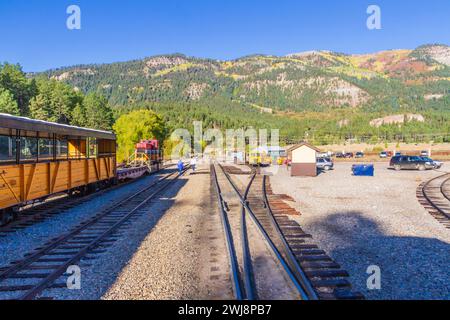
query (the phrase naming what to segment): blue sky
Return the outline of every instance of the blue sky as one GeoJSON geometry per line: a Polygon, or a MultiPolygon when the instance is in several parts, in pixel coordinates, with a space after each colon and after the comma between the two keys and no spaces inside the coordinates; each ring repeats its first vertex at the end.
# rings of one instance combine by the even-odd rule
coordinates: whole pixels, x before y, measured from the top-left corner
{"type": "Polygon", "coordinates": [[[182,53],[193,56],[228,60],[255,53],[282,55],[295,52],[324,49],[348,53],[363,53],[398,48],[414,48],[425,43],[441,43],[450,44],[450,0],[317,0],[313,1],[291,0],[118,0],[0,0],[0,27],[2,38],[0,45],[0,60],[21,64],[25,71],[39,71],[62,66],[89,63],[104,63],[128,60],[166,53],[182,53]],[[366,27],[366,9],[371,4],[380,5],[382,12],[382,30],[369,31],[366,27]],[[66,8],[72,4],[79,5],[82,13],[82,30],[71,30],[66,29],[66,8]]]}

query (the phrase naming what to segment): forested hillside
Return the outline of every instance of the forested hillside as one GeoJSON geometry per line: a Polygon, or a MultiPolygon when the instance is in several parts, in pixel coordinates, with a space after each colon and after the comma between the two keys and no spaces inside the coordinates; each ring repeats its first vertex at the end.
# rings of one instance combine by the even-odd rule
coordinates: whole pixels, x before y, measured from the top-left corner
{"type": "Polygon", "coordinates": [[[245,57],[232,61],[220,61],[187,57],[180,54],[154,57],[128,62],[99,65],[88,65],[52,70],[45,74],[49,78],[65,82],[85,93],[94,92],[104,95],[118,114],[131,109],[150,108],[161,113],[172,127],[188,127],[194,119],[204,121],[206,126],[231,127],[249,126],[260,127],[279,127],[283,135],[301,139],[309,131],[319,139],[330,139],[332,135],[339,139],[357,136],[373,140],[379,138],[396,139],[401,135],[413,138],[419,134],[437,134],[449,132],[450,94],[450,47],[443,45],[426,45],[413,50],[396,50],[364,55],[349,55],[324,51],[295,54],[282,57],[258,55],[245,57]],[[371,120],[389,115],[413,113],[423,115],[423,122],[413,120],[399,128],[397,124],[387,124],[377,128],[369,126],[371,120]]]}
{"type": "MultiPolygon", "coordinates": [[[[18,107],[21,114],[28,114],[33,117],[92,126],[98,121],[105,122],[105,119],[96,119],[92,111],[100,106],[107,108],[106,103],[112,108],[115,118],[132,110],[149,109],[158,112],[164,119],[169,131],[180,127],[190,128],[194,119],[203,121],[205,127],[218,127],[219,128],[255,127],[256,128],[281,128],[282,137],[298,140],[308,137],[318,143],[340,142],[351,139],[377,142],[379,140],[449,140],[450,125],[450,48],[445,45],[426,45],[413,50],[392,50],[366,55],[347,55],[328,51],[305,52],[276,58],[275,56],[254,55],[231,61],[200,59],[177,54],[103,65],[82,65],[52,70],[41,74],[33,74],[23,80],[29,87],[18,101],[18,107]],[[50,95],[50,90],[58,93],[50,95]]],[[[14,87],[0,93],[0,111],[2,102],[17,98],[14,87]]],[[[3,102],[11,108],[11,103],[3,102]]],[[[6,65],[3,70],[12,66],[6,65]]]]}
{"type": "Polygon", "coordinates": [[[6,113],[14,115],[30,117],[35,119],[107,130],[111,129],[113,122],[113,114],[106,98],[94,92],[84,95],[80,91],[65,83],[52,79],[48,79],[45,77],[27,78],[19,65],[13,65],[6,63],[0,66],[0,113],[6,113]]]}

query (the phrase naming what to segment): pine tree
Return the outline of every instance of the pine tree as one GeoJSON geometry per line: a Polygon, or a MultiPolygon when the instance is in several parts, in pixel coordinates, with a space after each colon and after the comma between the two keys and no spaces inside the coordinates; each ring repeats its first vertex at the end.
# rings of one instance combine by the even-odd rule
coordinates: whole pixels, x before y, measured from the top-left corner
{"type": "Polygon", "coordinates": [[[106,98],[102,96],[95,93],[89,93],[85,98],[83,103],[85,111],[85,123],[87,127],[95,129],[110,130],[112,126],[113,122],[113,118],[112,111],[107,102],[106,98]]]}
{"type": "Polygon", "coordinates": [[[13,96],[8,90],[0,88],[0,113],[5,113],[18,116],[19,114],[20,116],[20,111],[18,105],[13,96]]]}
{"type": "Polygon", "coordinates": [[[54,80],[40,79],[37,83],[38,95],[31,100],[30,105],[30,115],[32,118],[55,122],[68,124],[72,121],[73,111],[78,105],[82,104],[83,96],[66,84],[54,80]]]}
{"type": "Polygon", "coordinates": [[[86,122],[85,109],[83,105],[84,104],[77,104],[77,106],[73,109],[72,114],[72,119],[71,124],[77,126],[83,127],[86,126],[86,122]]]}
{"type": "Polygon", "coordinates": [[[28,107],[30,99],[36,94],[35,88],[35,83],[31,80],[27,79],[25,74],[22,70],[21,65],[14,65],[6,63],[0,66],[0,88],[8,90],[16,101],[21,115],[28,115],[28,107]]]}
{"type": "Polygon", "coordinates": [[[51,116],[51,106],[50,101],[46,95],[44,94],[39,94],[31,100],[29,109],[31,118],[41,120],[47,121],[51,121],[53,120],[51,116]]]}

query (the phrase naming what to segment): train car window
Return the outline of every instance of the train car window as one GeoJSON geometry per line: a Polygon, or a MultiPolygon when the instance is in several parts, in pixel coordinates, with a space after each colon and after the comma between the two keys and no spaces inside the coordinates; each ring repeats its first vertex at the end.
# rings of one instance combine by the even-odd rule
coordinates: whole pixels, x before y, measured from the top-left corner
{"type": "Polygon", "coordinates": [[[52,139],[44,139],[40,138],[38,142],[38,159],[41,160],[52,160],[53,158],[53,148],[54,148],[52,139]]]}
{"type": "Polygon", "coordinates": [[[68,146],[69,158],[74,159],[82,159],[87,157],[87,150],[88,152],[87,145],[87,139],[69,139],[68,142],[68,146]]]}
{"type": "Polygon", "coordinates": [[[106,157],[111,156],[115,154],[115,141],[113,140],[97,139],[98,152],[98,156],[101,157],[106,157]]]}
{"type": "Polygon", "coordinates": [[[68,140],[64,139],[57,139],[56,142],[56,155],[57,159],[67,159],[68,155],[68,140]]]}
{"type": "Polygon", "coordinates": [[[97,144],[97,139],[95,138],[88,138],[88,142],[89,158],[97,158],[98,147],[97,144]]]}
{"type": "Polygon", "coordinates": [[[88,157],[91,158],[97,158],[98,147],[97,144],[97,139],[95,138],[88,138],[88,152],[89,150],[88,157]]]}
{"type": "Polygon", "coordinates": [[[23,160],[36,160],[38,155],[38,145],[37,138],[24,137],[20,137],[20,159],[23,160]]]}
{"type": "Polygon", "coordinates": [[[16,153],[17,151],[15,139],[8,136],[0,136],[0,162],[4,162],[15,161],[16,159],[16,153]]]}

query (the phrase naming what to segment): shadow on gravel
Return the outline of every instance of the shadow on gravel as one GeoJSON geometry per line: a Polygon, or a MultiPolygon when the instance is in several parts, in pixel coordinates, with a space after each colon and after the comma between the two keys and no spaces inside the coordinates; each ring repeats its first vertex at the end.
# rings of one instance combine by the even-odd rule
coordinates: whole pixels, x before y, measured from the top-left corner
{"type": "MultiPolygon", "coordinates": [[[[364,294],[367,299],[450,299],[450,245],[437,239],[416,237],[404,237],[387,235],[375,221],[362,217],[360,212],[350,211],[332,213],[325,219],[312,224],[309,231],[313,234],[331,234],[333,239],[332,243],[323,241],[324,249],[345,269],[350,273],[350,280],[354,288],[364,294]],[[375,265],[381,268],[381,290],[367,290],[367,280],[370,275],[365,272],[370,265],[375,265]]],[[[330,235],[324,238],[329,239],[330,235]]]]}
{"type": "MultiPolygon", "coordinates": [[[[112,247],[108,248],[106,253],[98,255],[96,259],[89,261],[89,265],[82,269],[83,278],[81,290],[72,293],[67,290],[62,295],[56,295],[57,299],[67,299],[97,300],[102,298],[117,280],[123,270],[133,257],[144,240],[151,232],[160,220],[173,205],[176,197],[180,190],[186,185],[187,181],[186,177],[181,177],[177,182],[161,194],[151,201],[152,205],[144,210],[144,214],[130,220],[131,224],[127,228],[122,231],[119,240],[112,247]]],[[[168,241],[171,238],[169,234],[168,241]]]]}
{"type": "Polygon", "coordinates": [[[327,170],[329,171],[322,169],[318,169],[317,172],[317,176],[329,174],[331,170],[327,170]]]}

